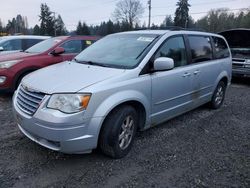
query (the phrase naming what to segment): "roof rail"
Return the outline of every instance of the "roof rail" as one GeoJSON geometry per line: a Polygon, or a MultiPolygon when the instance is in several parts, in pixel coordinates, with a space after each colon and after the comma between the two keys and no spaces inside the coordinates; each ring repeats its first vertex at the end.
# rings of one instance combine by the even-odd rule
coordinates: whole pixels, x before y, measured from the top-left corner
{"type": "Polygon", "coordinates": [[[162,28],[163,29],[174,31],[184,30],[189,31],[196,31],[205,32],[205,30],[201,28],[185,28],[177,26],[170,26],[162,28]]]}
{"type": "Polygon", "coordinates": [[[189,31],[193,31],[206,32],[204,29],[200,28],[185,28],[177,26],[165,26],[167,27],[163,27],[149,28],[151,29],[145,28],[137,28],[133,30],[163,30],[178,31],[184,30],[189,31]]]}

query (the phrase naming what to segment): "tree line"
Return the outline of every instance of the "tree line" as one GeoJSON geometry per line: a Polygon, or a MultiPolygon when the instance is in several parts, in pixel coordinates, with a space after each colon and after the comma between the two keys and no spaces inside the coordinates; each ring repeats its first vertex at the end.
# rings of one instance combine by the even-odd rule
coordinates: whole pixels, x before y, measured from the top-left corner
{"type": "MultiPolygon", "coordinates": [[[[71,34],[72,35],[97,35],[104,36],[108,34],[125,31],[146,29],[146,23],[141,24],[140,19],[145,11],[140,0],[121,0],[116,4],[116,8],[112,14],[112,20],[103,21],[98,25],[89,25],[85,22],[79,21],[74,31],[68,32],[61,16],[51,11],[47,4],[41,4],[39,18],[40,24],[35,25],[34,28],[28,28],[28,22],[26,17],[18,15],[11,20],[10,19],[5,27],[0,20],[0,33],[6,32],[10,34],[21,33],[26,34],[43,35],[54,36],[71,34]]],[[[160,25],[152,24],[150,28],[153,29],[164,29],[170,27],[176,26],[184,28],[189,28],[211,32],[217,32],[234,28],[250,28],[250,9],[241,10],[236,13],[230,12],[230,9],[225,8],[221,9],[215,9],[211,10],[203,17],[195,21],[192,17],[189,12],[190,5],[188,0],[179,0],[176,4],[176,10],[174,16],[166,14],[166,16],[160,25]]]]}

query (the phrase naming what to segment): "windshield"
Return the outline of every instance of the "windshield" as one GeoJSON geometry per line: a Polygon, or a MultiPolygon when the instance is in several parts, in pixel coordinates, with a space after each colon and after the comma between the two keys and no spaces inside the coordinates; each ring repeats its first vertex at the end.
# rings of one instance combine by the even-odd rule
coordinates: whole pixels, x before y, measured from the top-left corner
{"type": "Polygon", "coordinates": [[[51,38],[46,40],[45,40],[27,49],[25,52],[30,53],[42,53],[48,50],[58,43],[62,41],[61,39],[55,38],[51,38]]]}
{"type": "Polygon", "coordinates": [[[89,62],[105,66],[113,67],[118,68],[132,68],[136,66],[140,62],[140,58],[143,53],[157,37],[159,35],[147,34],[114,34],[116,35],[111,35],[104,38],[98,41],[86,49],[75,58],[77,62],[84,62],[88,63],[89,62]]]}

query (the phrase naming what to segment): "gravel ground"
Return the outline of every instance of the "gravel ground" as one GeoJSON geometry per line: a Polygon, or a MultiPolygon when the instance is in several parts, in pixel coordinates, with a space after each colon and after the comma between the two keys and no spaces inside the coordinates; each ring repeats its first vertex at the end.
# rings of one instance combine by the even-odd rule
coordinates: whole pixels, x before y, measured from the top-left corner
{"type": "Polygon", "coordinates": [[[204,107],[199,108],[176,118],[163,124],[138,134],[131,152],[124,159],[114,160],[102,155],[98,150],[91,154],[85,155],[66,155],[48,150],[34,143],[20,133],[12,117],[11,96],[0,96],[0,187],[104,187],[250,187],[250,79],[244,82],[237,80],[228,90],[225,103],[221,109],[215,111],[204,107]]]}

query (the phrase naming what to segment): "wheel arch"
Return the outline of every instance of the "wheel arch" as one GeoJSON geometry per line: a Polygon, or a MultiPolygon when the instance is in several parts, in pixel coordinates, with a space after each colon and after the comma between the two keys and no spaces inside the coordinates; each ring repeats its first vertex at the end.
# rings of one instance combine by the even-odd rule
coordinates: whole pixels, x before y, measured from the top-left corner
{"type": "Polygon", "coordinates": [[[102,122],[101,120],[100,125],[98,128],[97,132],[96,132],[98,140],[97,143],[99,142],[99,138],[101,130],[105,121],[109,114],[111,114],[113,110],[120,107],[124,105],[130,105],[134,107],[137,112],[139,112],[139,124],[138,128],[141,130],[145,129],[148,127],[146,126],[150,124],[150,103],[145,95],[137,91],[124,91],[116,93],[110,96],[104,101],[102,102],[98,108],[94,113],[93,117],[103,117],[102,122]]]}
{"type": "Polygon", "coordinates": [[[21,79],[26,75],[39,69],[41,68],[37,67],[33,66],[35,67],[30,67],[20,70],[16,75],[14,79],[12,84],[14,89],[15,87],[16,89],[19,80],[21,79]]]}
{"type": "Polygon", "coordinates": [[[229,76],[226,71],[222,71],[224,72],[221,72],[219,76],[217,78],[216,82],[214,86],[213,91],[214,92],[219,82],[222,81],[224,82],[226,87],[230,84],[231,80],[230,80],[229,76]]]}

